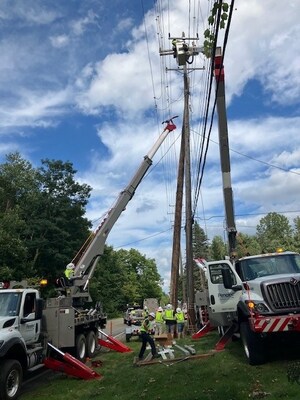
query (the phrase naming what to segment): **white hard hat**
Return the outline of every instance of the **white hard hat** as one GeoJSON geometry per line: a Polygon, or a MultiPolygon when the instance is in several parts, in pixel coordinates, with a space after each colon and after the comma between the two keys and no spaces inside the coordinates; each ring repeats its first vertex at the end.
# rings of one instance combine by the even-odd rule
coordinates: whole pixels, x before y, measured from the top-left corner
{"type": "Polygon", "coordinates": [[[170,304],[169,304],[165,307],[168,309],[172,309],[172,305],[170,304]]]}
{"type": "Polygon", "coordinates": [[[177,313],[181,312],[181,308],[177,308],[176,311],[177,313]]]}
{"type": "Polygon", "coordinates": [[[160,312],[163,311],[162,307],[158,307],[158,310],[156,310],[160,312]]]}
{"type": "Polygon", "coordinates": [[[74,263],[70,263],[68,264],[67,264],[66,268],[69,269],[74,269],[75,267],[74,263]]]}
{"type": "Polygon", "coordinates": [[[153,312],[149,313],[149,317],[150,316],[153,318],[155,318],[155,314],[156,313],[153,312]]]}

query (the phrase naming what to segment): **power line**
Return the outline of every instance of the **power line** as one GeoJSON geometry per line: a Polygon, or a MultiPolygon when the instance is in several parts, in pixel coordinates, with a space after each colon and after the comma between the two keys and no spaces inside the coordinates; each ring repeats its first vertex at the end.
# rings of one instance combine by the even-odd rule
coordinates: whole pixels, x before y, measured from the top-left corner
{"type": "MultiPolygon", "coordinates": [[[[230,147],[229,146],[229,151],[240,155],[244,157],[252,160],[270,167],[275,168],[281,170],[285,172],[288,172],[299,176],[300,174],[300,173],[289,169],[284,168],[274,164],[272,164],[266,161],[261,160],[246,154],[233,149],[230,147]]],[[[210,138],[208,138],[206,139],[218,145],[220,143],[210,138]]],[[[202,136],[202,134],[193,130],[193,132],[194,132],[200,136],[202,136]]]]}

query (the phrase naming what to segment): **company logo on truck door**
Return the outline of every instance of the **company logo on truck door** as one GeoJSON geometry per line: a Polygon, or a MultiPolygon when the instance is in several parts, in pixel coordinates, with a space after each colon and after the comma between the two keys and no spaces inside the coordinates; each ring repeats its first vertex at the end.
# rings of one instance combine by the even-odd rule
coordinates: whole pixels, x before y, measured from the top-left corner
{"type": "Polygon", "coordinates": [[[233,296],[234,294],[233,290],[232,292],[220,293],[219,291],[218,296],[218,297],[223,299],[224,298],[229,298],[233,296]]]}

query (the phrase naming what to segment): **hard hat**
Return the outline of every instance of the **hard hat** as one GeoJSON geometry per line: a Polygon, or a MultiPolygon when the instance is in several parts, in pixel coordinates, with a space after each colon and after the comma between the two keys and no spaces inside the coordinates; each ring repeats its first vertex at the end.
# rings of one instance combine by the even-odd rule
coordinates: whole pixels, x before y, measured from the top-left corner
{"type": "Polygon", "coordinates": [[[75,267],[74,263],[70,263],[68,264],[67,264],[66,268],[69,269],[74,269],[75,267]]]}
{"type": "Polygon", "coordinates": [[[177,308],[176,311],[177,313],[181,312],[181,308],[177,308]]]}
{"type": "Polygon", "coordinates": [[[172,305],[170,304],[169,304],[165,307],[168,309],[172,309],[172,305]]]}
{"type": "Polygon", "coordinates": [[[155,318],[155,314],[156,313],[153,312],[149,313],[149,317],[150,316],[153,318],[155,318]]]}
{"type": "Polygon", "coordinates": [[[158,310],[156,311],[162,312],[163,311],[162,307],[158,307],[158,310]]]}

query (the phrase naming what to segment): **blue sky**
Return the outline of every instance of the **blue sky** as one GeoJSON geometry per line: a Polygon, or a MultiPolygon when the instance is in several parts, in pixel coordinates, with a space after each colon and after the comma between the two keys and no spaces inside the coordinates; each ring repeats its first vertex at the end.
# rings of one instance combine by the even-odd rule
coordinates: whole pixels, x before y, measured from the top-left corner
{"type": "MultiPolygon", "coordinates": [[[[200,36],[197,44],[201,46],[212,1],[162,0],[158,1],[142,0],[84,0],[2,0],[0,8],[0,136],[0,161],[4,162],[6,153],[18,151],[36,167],[45,158],[71,161],[78,172],[77,179],[93,186],[93,191],[86,216],[96,222],[111,207],[119,193],[128,183],[144,156],[154,143],[162,129],[161,122],[171,115],[179,115],[177,131],[171,133],[153,160],[155,167],[142,183],[110,234],[107,243],[117,248],[136,248],[148,257],[155,258],[167,292],[169,283],[177,165],[183,106],[182,74],[174,70],[178,67],[172,56],[159,57],[159,49],[171,48],[168,35],[181,37],[182,33],[200,36]]],[[[237,230],[251,235],[264,213],[290,211],[284,215],[291,219],[300,214],[299,194],[300,174],[299,162],[300,150],[299,124],[300,70],[299,44],[300,40],[300,2],[291,0],[285,4],[276,0],[236,0],[225,57],[226,94],[232,174],[237,230]]],[[[214,123],[196,217],[210,239],[215,235],[224,236],[224,211],[219,157],[217,124],[214,123]]],[[[199,127],[206,73],[200,69],[190,74],[191,92],[190,110],[192,131],[191,142],[196,146],[201,134],[199,127]]],[[[192,67],[208,66],[207,60],[200,53],[192,67]]],[[[219,45],[224,43],[221,33],[219,45]]]]}

